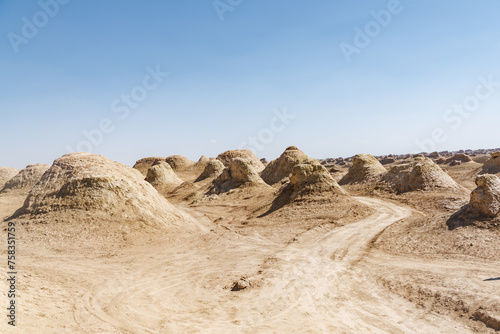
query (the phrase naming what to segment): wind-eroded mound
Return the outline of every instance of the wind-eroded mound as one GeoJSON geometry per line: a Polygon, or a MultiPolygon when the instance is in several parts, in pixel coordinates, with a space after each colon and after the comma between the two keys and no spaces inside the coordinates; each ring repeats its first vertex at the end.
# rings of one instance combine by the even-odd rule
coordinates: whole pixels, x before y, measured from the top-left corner
{"type": "Polygon", "coordinates": [[[463,189],[451,177],[429,158],[415,158],[417,159],[413,162],[395,166],[389,170],[389,171],[383,178],[390,190],[401,193],[419,190],[448,189],[463,189]]]}
{"type": "Polygon", "coordinates": [[[500,212],[500,178],[493,175],[481,175],[476,178],[476,183],[478,187],[471,193],[470,206],[470,211],[477,214],[478,216],[488,218],[495,218],[500,212]]]}
{"type": "Polygon", "coordinates": [[[480,173],[481,174],[496,174],[500,173],[500,152],[496,152],[496,153],[491,154],[491,158],[485,163],[480,173]]]}
{"type": "Polygon", "coordinates": [[[149,157],[138,160],[133,167],[134,168],[138,170],[145,176],[147,175],[148,170],[155,162],[160,161],[166,161],[166,157],[149,157]]]}
{"type": "Polygon", "coordinates": [[[261,173],[261,176],[264,181],[269,184],[272,185],[279,182],[283,179],[289,177],[294,167],[301,164],[315,162],[316,160],[310,158],[303,152],[296,147],[292,146],[285,150],[280,157],[270,162],[261,173]]]}
{"type": "Polygon", "coordinates": [[[359,207],[359,203],[350,197],[338,184],[325,167],[317,162],[294,165],[288,182],[281,187],[271,206],[263,216],[270,214],[285,207],[291,210],[292,207],[299,208],[305,200],[309,206],[314,207],[320,203],[328,203],[338,205],[344,208],[349,207],[359,207]]]}
{"type": "Polygon", "coordinates": [[[174,155],[166,158],[166,162],[171,166],[174,171],[181,171],[189,169],[195,166],[196,162],[192,161],[186,157],[179,155],[174,155]]]}
{"type": "Polygon", "coordinates": [[[179,178],[175,173],[172,168],[169,164],[163,161],[157,161],[149,168],[147,173],[146,180],[157,189],[165,190],[168,191],[173,189],[183,183],[184,181],[179,178]]]}
{"type": "Polygon", "coordinates": [[[353,159],[353,164],[346,175],[342,178],[339,184],[343,185],[379,181],[383,175],[387,173],[387,171],[379,161],[379,160],[371,155],[367,154],[357,154],[353,159]]]}
{"type": "Polygon", "coordinates": [[[201,165],[205,166],[210,160],[211,159],[205,156],[203,154],[199,159],[197,163],[195,164],[200,165],[201,165]]]}
{"type": "Polygon", "coordinates": [[[57,218],[48,221],[64,221],[66,216],[66,222],[83,228],[78,220],[79,213],[92,216],[122,224],[126,222],[141,223],[133,226],[142,227],[147,226],[155,228],[187,228],[194,224],[194,220],[174,207],[153,188],[142,176],[138,171],[122,164],[111,161],[101,156],[87,153],[72,153],[55,160],[52,166],[30,192],[21,210],[17,211],[16,216],[25,215],[32,217],[45,214],[52,215],[57,218]],[[70,213],[72,218],[67,217],[63,212],[70,213]]]}
{"type": "Polygon", "coordinates": [[[454,163],[459,162],[464,163],[473,161],[471,157],[465,154],[461,153],[458,153],[453,156],[449,158],[444,162],[447,163],[454,163]]]}
{"type": "Polygon", "coordinates": [[[19,171],[19,170],[9,167],[0,167],[0,191],[4,186],[6,182],[7,182],[20,172],[19,171]]]}
{"type": "MultiPolygon", "coordinates": [[[[480,175],[476,177],[476,184],[478,187],[470,194],[470,202],[450,218],[447,223],[450,228],[454,228],[471,224],[477,221],[488,220],[498,218],[500,214],[500,178],[495,175],[480,175]]],[[[496,219],[496,225],[498,225],[498,219],[496,219]]]]}
{"type": "Polygon", "coordinates": [[[215,178],[222,174],[225,168],[223,164],[220,160],[216,159],[210,159],[206,164],[204,169],[203,171],[196,180],[195,182],[199,182],[205,180],[209,178],[215,178]]]}
{"type": "Polygon", "coordinates": [[[292,198],[298,196],[302,196],[312,194],[328,193],[334,195],[346,195],[346,193],[339,185],[326,169],[326,168],[318,163],[309,163],[305,164],[301,164],[293,167],[290,179],[290,185],[293,190],[292,198]]]}
{"type": "Polygon", "coordinates": [[[238,188],[243,186],[247,187],[252,186],[267,186],[267,184],[262,180],[257,171],[254,164],[251,160],[243,158],[235,158],[231,160],[229,167],[226,167],[220,175],[214,180],[211,192],[214,193],[219,193],[228,191],[232,189],[238,188]]]}
{"type": "Polygon", "coordinates": [[[32,164],[23,169],[8,181],[5,184],[2,190],[2,192],[13,190],[25,190],[29,191],[39,181],[42,176],[51,166],[44,164],[32,164]]]}
{"type": "Polygon", "coordinates": [[[221,153],[216,157],[225,165],[223,166],[229,167],[232,161],[236,158],[242,158],[248,160],[252,164],[254,168],[257,172],[261,172],[265,168],[263,164],[255,154],[251,150],[243,149],[237,150],[231,150],[221,153]]]}

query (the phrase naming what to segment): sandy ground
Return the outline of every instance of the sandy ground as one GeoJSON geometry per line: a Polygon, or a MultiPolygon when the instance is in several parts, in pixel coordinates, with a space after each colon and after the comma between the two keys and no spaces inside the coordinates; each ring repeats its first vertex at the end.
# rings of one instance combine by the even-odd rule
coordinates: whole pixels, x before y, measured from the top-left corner
{"type": "MultiPolygon", "coordinates": [[[[211,232],[198,235],[179,236],[173,240],[160,239],[147,245],[116,244],[91,241],[81,243],[63,239],[54,241],[31,238],[21,233],[19,237],[18,327],[14,330],[1,322],[1,333],[296,333],[460,333],[494,331],[462,315],[467,313],[450,309],[422,297],[427,292],[433,299],[442,290],[442,296],[460,291],[473,297],[476,306],[500,305],[498,294],[500,281],[482,281],[486,278],[499,276],[498,263],[470,261],[430,260],[408,256],[394,256],[374,247],[374,242],[386,228],[412,215],[410,207],[382,199],[359,197],[359,201],[372,208],[372,213],[367,217],[345,224],[318,224],[306,230],[290,242],[282,242],[287,238],[272,238],[251,230],[242,233],[222,224],[211,226],[211,232]],[[248,289],[231,292],[231,285],[243,276],[252,284],[248,289]]],[[[0,196],[1,216],[6,217],[22,204],[23,195],[0,196]]],[[[6,282],[0,282],[3,305],[5,301],[6,282]]],[[[205,215],[201,209],[197,215],[205,215]]]]}

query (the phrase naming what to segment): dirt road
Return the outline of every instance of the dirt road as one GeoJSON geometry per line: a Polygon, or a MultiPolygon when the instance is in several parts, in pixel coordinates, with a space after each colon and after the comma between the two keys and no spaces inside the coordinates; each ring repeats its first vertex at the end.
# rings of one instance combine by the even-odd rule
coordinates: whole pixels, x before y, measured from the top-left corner
{"type": "Polygon", "coordinates": [[[467,328],[445,317],[418,309],[411,303],[401,298],[390,295],[373,280],[372,267],[365,261],[368,245],[385,227],[411,214],[410,210],[382,200],[367,198],[358,199],[375,208],[377,213],[366,219],[326,233],[315,231],[304,237],[304,241],[279,250],[274,245],[254,240],[240,240],[240,244],[231,244],[226,256],[223,244],[217,253],[207,245],[188,245],[172,250],[127,255],[107,262],[102,281],[75,301],[74,319],[81,331],[148,333],[260,333],[291,332],[358,333],[362,332],[385,333],[431,333],[470,332],[467,328]],[[275,253],[276,265],[268,267],[262,286],[236,292],[223,289],[219,280],[228,264],[245,273],[258,266],[258,260],[267,256],[266,247],[275,253]],[[235,263],[246,262],[243,267],[235,263]]]}
{"type": "MultiPolygon", "coordinates": [[[[411,214],[411,210],[383,200],[363,197],[358,199],[375,209],[376,213],[366,219],[331,230],[318,227],[302,235],[299,241],[284,246],[257,236],[245,236],[230,232],[225,235],[211,233],[193,240],[118,249],[112,252],[92,251],[81,255],[78,248],[50,251],[34,250],[23,259],[20,292],[19,328],[25,333],[299,333],[469,333],[471,329],[445,316],[429,312],[402,298],[390,293],[376,281],[378,270],[389,270],[391,260],[385,264],[382,255],[368,255],[370,242],[389,225],[411,214]],[[253,284],[249,289],[235,292],[230,291],[230,285],[244,273],[253,284]]],[[[411,266],[410,262],[394,258],[394,264],[403,262],[402,266],[411,266]]]]}

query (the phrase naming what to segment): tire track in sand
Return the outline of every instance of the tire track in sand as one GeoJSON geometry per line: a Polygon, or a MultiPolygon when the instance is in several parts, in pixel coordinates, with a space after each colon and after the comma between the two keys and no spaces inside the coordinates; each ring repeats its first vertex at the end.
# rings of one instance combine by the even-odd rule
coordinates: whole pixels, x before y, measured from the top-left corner
{"type": "Polygon", "coordinates": [[[145,260],[141,267],[145,272],[134,270],[129,278],[124,280],[121,274],[116,276],[83,298],[83,308],[77,312],[80,325],[84,329],[89,316],[124,332],[139,333],[227,333],[312,332],[431,333],[470,332],[470,330],[446,317],[421,310],[402,298],[391,295],[378,285],[365,261],[370,242],[389,225],[410,215],[411,210],[383,200],[360,197],[360,201],[374,208],[377,212],[366,219],[338,228],[315,239],[287,247],[276,256],[283,265],[268,272],[270,276],[261,288],[253,288],[234,293],[226,290],[210,291],[198,283],[221,269],[216,262],[192,261],[200,256],[200,249],[186,249],[171,260],[163,275],[152,275],[158,262],[145,260]]]}

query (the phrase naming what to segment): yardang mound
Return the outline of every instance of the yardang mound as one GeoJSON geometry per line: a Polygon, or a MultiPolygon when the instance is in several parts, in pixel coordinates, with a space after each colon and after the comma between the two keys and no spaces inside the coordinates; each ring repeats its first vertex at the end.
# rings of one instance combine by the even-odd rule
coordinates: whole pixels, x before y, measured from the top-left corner
{"type": "Polygon", "coordinates": [[[318,163],[309,163],[305,164],[301,164],[293,167],[290,179],[290,185],[293,190],[292,198],[298,196],[302,196],[314,194],[328,193],[334,195],[346,195],[346,193],[333,178],[324,166],[323,166],[318,163]]]}
{"type": "Polygon", "coordinates": [[[212,193],[217,193],[226,192],[230,190],[244,186],[244,187],[257,186],[268,186],[260,177],[252,161],[244,158],[235,158],[231,160],[229,167],[224,169],[221,175],[214,180],[213,185],[210,191],[212,193]]]}
{"type": "Polygon", "coordinates": [[[280,157],[270,162],[261,173],[261,176],[264,181],[269,184],[272,185],[279,182],[285,178],[289,177],[291,173],[293,168],[298,165],[306,163],[311,163],[317,161],[308,157],[306,154],[294,146],[290,146],[282,153],[280,157]]]}
{"type": "Polygon", "coordinates": [[[211,159],[205,156],[203,154],[199,159],[197,163],[195,164],[198,166],[202,166],[204,167],[210,160],[211,159]]]}
{"type": "Polygon", "coordinates": [[[338,184],[326,169],[326,168],[317,162],[294,165],[288,182],[283,185],[278,192],[278,196],[274,200],[270,208],[263,216],[270,214],[284,207],[290,208],[289,204],[293,206],[296,204],[300,205],[294,209],[299,210],[302,201],[306,201],[309,205],[313,205],[321,203],[326,203],[343,206],[343,208],[354,205],[357,208],[358,203],[349,196],[338,184]]]}
{"type": "Polygon", "coordinates": [[[343,185],[370,182],[378,182],[381,178],[387,171],[380,162],[376,158],[371,155],[367,154],[357,154],[353,159],[353,164],[346,175],[342,178],[339,184],[343,185]]]}
{"type": "MultiPolygon", "coordinates": [[[[495,219],[500,215],[500,178],[495,175],[481,175],[476,177],[476,184],[478,187],[470,194],[470,202],[448,220],[447,225],[451,228],[455,228],[472,224],[476,224],[480,221],[495,219]]],[[[498,219],[496,219],[497,223],[498,225],[498,219]]]]}
{"type": "Polygon", "coordinates": [[[196,163],[192,161],[186,157],[179,155],[174,155],[166,158],[166,162],[171,166],[174,171],[183,171],[192,168],[196,163]]]}
{"type": "Polygon", "coordinates": [[[491,154],[491,158],[485,163],[480,173],[481,174],[496,174],[500,173],[500,152],[496,152],[491,154]]]}
{"type": "Polygon", "coordinates": [[[0,190],[3,188],[6,183],[16,175],[19,173],[19,170],[9,167],[0,167],[0,190]]]}
{"type": "Polygon", "coordinates": [[[464,163],[473,161],[472,158],[465,154],[461,153],[458,153],[453,156],[449,158],[445,161],[445,163],[449,163],[458,162],[464,163]]]}
{"type": "Polygon", "coordinates": [[[247,159],[253,166],[256,171],[260,173],[265,168],[263,164],[255,154],[251,150],[243,149],[238,150],[231,150],[221,153],[217,157],[226,167],[230,166],[232,160],[236,158],[240,158],[247,159]]]}
{"type": "Polygon", "coordinates": [[[500,212],[500,178],[493,175],[481,175],[476,178],[476,184],[478,187],[471,193],[470,206],[471,212],[476,213],[479,217],[492,218],[496,217],[500,212]]]}
{"type": "Polygon", "coordinates": [[[138,160],[133,167],[134,168],[138,170],[145,176],[147,175],[148,170],[155,162],[160,161],[166,161],[166,157],[149,157],[138,160]]]}
{"type": "Polygon", "coordinates": [[[157,189],[166,191],[170,191],[184,182],[176,175],[171,166],[167,163],[163,161],[157,161],[149,168],[147,173],[146,180],[151,184],[157,189]]]}
{"type": "Polygon", "coordinates": [[[451,177],[429,158],[415,158],[417,159],[413,162],[395,166],[384,176],[384,180],[391,191],[392,190],[401,193],[419,190],[446,189],[463,189],[451,177]]]}
{"type": "Polygon", "coordinates": [[[216,178],[220,175],[221,175],[225,167],[224,167],[223,163],[219,160],[214,158],[209,160],[206,165],[203,172],[199,176],[196,180],[195,182],[199,182],[210,178],[216,178]]]}
{"type": "Polygon", "coordinates": [[[2,192],[13,190],[24,190],[29,191],[39,181],[42,176],[51,166],[44,164],[32,164],[23,169],[16,175],[6,182],[2,190],[2,192]]]}
{"type": "Polygon", "coordinates": [[[137,228],[147,226],[157,229],[171,228],[188,229],[196,224],[192,218],[174,207],[153,188],[150,184],[146,182],[138,171],[122,164],[107,159],[101,156],[87,153],[72,153],[55,160],[52,166],[30,192],[23,206],[16,215],[27,215],[31,217],[48,214],[57,217],[59,222],[67,216],[67,222],[76,225],[82,225],[76,220],[62,213],[69,212],[73,216],[78,217],[78,212],[94,217],[98,216],[105,221],[111,221],[121,224],[128,222],[134,223],[137,228]]]}

